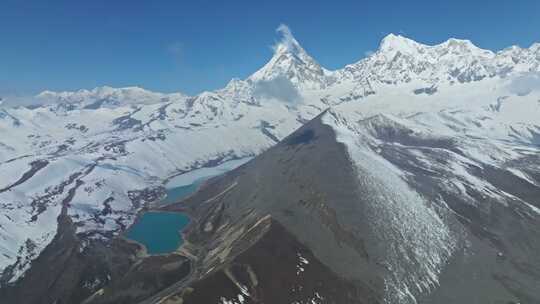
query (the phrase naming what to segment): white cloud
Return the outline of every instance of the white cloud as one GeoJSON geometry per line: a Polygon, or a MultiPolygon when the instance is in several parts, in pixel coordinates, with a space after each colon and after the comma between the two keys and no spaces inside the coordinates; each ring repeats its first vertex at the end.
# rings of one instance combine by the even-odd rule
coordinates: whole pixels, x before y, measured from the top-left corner
{"type": "Polygon", "coordinates": [[[520,96],[524,96],[529,94],[534,91],[540,90],[540,72],[528,72],[514,78],[509,85],[510,92],[520,96]]]}
{"type": "Polygon", "coordinates": [[[291,103],[297,103],[300,99],[300,95],[297,89],[293,84],[287,77],[281,75],[269,80],[264,80],[256,82],[253,92],[254,96],[260,98],[276,99],[282,102],[291,103]]]}

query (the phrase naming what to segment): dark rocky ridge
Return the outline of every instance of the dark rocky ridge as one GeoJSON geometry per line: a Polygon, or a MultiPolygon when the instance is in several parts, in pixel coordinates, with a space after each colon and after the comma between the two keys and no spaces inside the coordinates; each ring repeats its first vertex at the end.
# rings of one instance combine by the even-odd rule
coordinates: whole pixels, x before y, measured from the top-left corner
{"type": "MultiPolygon", "coordinates": [[[[376,247],[377,234],[366,217],[371,189],[358,183],[358,172],[352,163],[345,146],[337,142],[334,130],[321,122],[320,117],[315,119],[246,165],[224,176],[212,180],[198,193],[182,203],[168,208],[187,211],[196,219],[185,234],[190,244],[183,249],[197,257],[196,276],[192,285],[198,292],[215,298],[220,296],[212,292],[230,284],[225,278],[223,271],[263,245],[272,225],[261,228],[261,219],[276,222],[303,246],[310,249],[315,259],[327,267],[332,275],[341,278],[354,286],[349,290],[358,296],[354,299],[339,303],[376,303],[385,300],[385,279],[390,271],[385,264],[385,254],[376,247]]],[[[468,197],[457,196],[445,188],[444,179],[454,176],[449,162],[463,155],[452,139],[444,138],[426,138],[411,132],[386,132],[395,127],[394,123],[377,119],[372,127],[382,144],[377,147],[384,158],[408,174],[407,183],[429,203],[424,207],[434,210],[452,233],[459,236],[454,250],[442,266],[437,285],[422,292],[413,292],[418,303],[454,303],[458,302],[481,303],[540,303],[540,294],[535,286],[540,282],[540,259],[535,253],[540,252],[540,217],[523,204],[537,205],[540,188],[516,177],[508,171],[487,166],[467,169],[475,176],[493,185],[502,193],[506,191],[515,195],[515,199],[503,196],[497,200],[485,196],[472,187],[468,188],[468,197]],[[420,148],[440,167],[435,171],[416,160],[414,152],[420,148]]],[[[412,262],[407,269],[411,278],[417,270],[412,262]]],[[[258,273],[264,273],[277,266],[269,262],[268,269],[258,273]]],[[[395,244],[411,250],[416,249],[405,244],[395,244]]],[[[320,303],[334,303],[327,299],[320,303]]],[[[537,173],[538,167],[529,169],[537,173]]]]}
{"type": "Polygon", "coordinates": [[[273,221],[270,228],[259,241],[250,248],[242,253],[229,265],[223,271],[215,272],[192,285],[181,294],[186,304],[207,303],[218,303],[223,298],[229,300],[236,300],[239,294],[245,298],[245,303],[369,303],[377,303],[378,301],[368,296],[369,292],[357,289],[355,285],[338,276],[317,260],[306,246],[300,243],[277,222],[273,221]],[[247,286],[249,296],[245,296],[234,282],[235,280],[242,286],[247,286]],[[309,263],[299,267],[299,257],[306,259],[309,263]]]}
{"type": "MultiPolygon", "coordinates": [[[[188,254],[196,257],[196,264],[192,280],[195,292],[184,300],[200,299],[199,291],[206,286],[216,290],[216,294],[203,289],[202,294],[212,298],[219,298],[218,290],[223,290],[217,284],[229,285],[224,271],[237,264],[246,264],[251,266],[257,276],[287,276],[287,272],[270,274],[269,269],[287,269],[285,260],[281,266],[279,261],[265,258],[257,262],[252,260],[254,256],[261,256],[270,243],[279,251],[289,246],[286,239],[294,240],[295,246],[304,250],[316,250],[323,255],[325,261],[340,269],[350,269],[350,261],[356,261],[362,267],[370,267],[362,240],[355,235],[352,230],[341,226],[331,205],[346,205],[355,200],[353,171],[343,146],[336,142],[332,129],[316,119],[295,132],[251,162],[223,176],[209,181],[202,190],[180,204],[167,206],[167,210],[181,210],[190,214],[194,219],[185,233],[187,243],[183,248],[188,254]],[[242,263],[245,258],[251,262],[242,263]],[[283,244],[277,241],[283,238],[283,244]]],[[[375,271],[359,271],[352,268],[345,276],[336,274],[318,261],[318,256],[309,254],[314,264],[321,265],[323,275],[314,277],[306,276],[303,284],[310,285],[309,280],[319,280],[331,289],[339,290],[344,298],[336,297],[337,292],[320,303],[347,303],[359,299],[365,299],[366,303],[375,303],[381,300],[381,295],[375,291],[383,283],[374,276],[375,271]],[[340,283],[332,287],[333,281],[340,283]]],[[[283,289],[283,294],[275,294],[274,286],[259,285],[257,290],[249,290],[258,294],[274,294],[275,298],[251,299],[252,303],[263,303],[286,299],[296,301],[288,297],[292,286],[283,289]]],[[[304,299],[295,299],[301,303],[310,302],[306,293],[304,299]]],[[[295,253],[287,252],[288,259],[296,259],[295,253]]],[[[319,291],[321,295],[326,291],[322,286],[319,291]]],[[[181,292],[172,297],[181,297],[181,292]]],[[[295,273],[294,267],[288,271],[295,273]]]]}

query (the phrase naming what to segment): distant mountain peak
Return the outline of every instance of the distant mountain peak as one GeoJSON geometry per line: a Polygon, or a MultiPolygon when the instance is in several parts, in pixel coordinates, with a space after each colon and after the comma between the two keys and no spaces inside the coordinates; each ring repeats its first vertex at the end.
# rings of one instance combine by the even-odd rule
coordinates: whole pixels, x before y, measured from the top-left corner
{"type": "Polygon", "coordinates": [[[467,39],[450,38],[446,41],[440,44],[434,46],[431,48],[439,49],[443,49],[454,54],[463,55],[470,54],[475,56],[488,57],[492,57],[496,54],[490,50],[483,49],[477,46],[467,39]]]}
{"type": "Polygon", "coordinates": [[[113,107],[124,106],[132,104],[150,104],[175,100],[183,100],[188,97],[181,93],[175,93],[169,94],[154,92],[135,86],[116,88],[108,86],[102,86],[91,89],[82,89],[75,91],[58,91],[60,92],[45,90],[34,97],[44,105],[59,105],[66,106],[70,109],[80,108],[83,109],[95,109],[103,107],[113,107]]]}
{"type": "Polygon", "coordinates": [[[379,52],[389,53],[390,52],[398,52],[407,54],[424,53],[430,50],[439,51],[444,50],[444,53],[448,52],[465,54],[466,53],[475,53],[494,54],[491,51],[482,49],[473,44],[470,40],[463,39],[451,38],[439,44],[431,45],[424,44],[403,36],[391,33],[382,39],[379,48],[379,52]]]}
{"type": "Polygon", "coordinates": [[[407,38],[403,36],[390,33],[382,39],[381,44],[380,42],[379,50],[383,51],[396,50],[402,50],[413,49],[418,48],[421,44],[411,39],[407,38]]]}
{"type": "Polygon", "coordinates": [[[281,24],[276,31],[282,35],[280,41],[273,46],[274,55],[267,64],[248,78],[250,82],[269,81],[279,77],[285,77],[298,87],[314,89],[324,88],[328,82],[327,75],[329,72],[322,68],[317,61],[308,54],[294,37],[288,26],[281,24]]]}

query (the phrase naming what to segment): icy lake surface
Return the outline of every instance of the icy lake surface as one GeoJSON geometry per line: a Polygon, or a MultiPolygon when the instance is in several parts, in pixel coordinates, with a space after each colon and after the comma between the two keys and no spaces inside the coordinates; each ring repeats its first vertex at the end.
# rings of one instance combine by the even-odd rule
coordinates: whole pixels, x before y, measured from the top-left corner
{"type": "Polygon", "coordinates": [[[244,164],[253,158],[249,157],[235,160],[227,161],[215,167],[211,167],[203,168],[191,171],[190,172],[173,177],[165,186],[167,190],[166,196],[162,201],[163,204],[170,204],[179,201],[195,192],[203,182],[212,177],[217,176],[232,170],[244,164]]]}

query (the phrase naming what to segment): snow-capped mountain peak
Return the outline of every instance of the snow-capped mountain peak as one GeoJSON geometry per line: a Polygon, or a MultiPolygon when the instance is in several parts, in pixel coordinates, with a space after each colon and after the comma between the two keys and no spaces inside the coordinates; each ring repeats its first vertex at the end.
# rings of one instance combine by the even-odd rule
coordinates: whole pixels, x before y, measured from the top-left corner
{"type": "Polygon", "coordinates": [[[402,53],[413,53],[417,52],[422,48],[421,44],[413,40],[400,35],[390,33],[384,38],[382,40],[379,47],[379,52],[384,52],[386,53],[390,52],[394,53],[398,51],[402,53]]]}
{"type": "Polygon", "coordinates": [[[282,24],[277,30],[282,36],[281,40],[273,47],[274,54],[268,63],[248,78],[248,81],[255,83],[261,81],[269,81],[279,77],[286,77],[296,86],[300,88],[311,89],[321,89],[328,85],[330,72],[321,67],[318,62],[311,57],[302,47],[292,34],[289,28],[282,24]]]}
{"type": "MultiPolygon", "coordinates": [[[[482,195],[494,194],[493,188],[473,175],[479,163],[502,168],[524,162],[515,175],[531,185],[538,185],[538,170],[533,171],[540,142],[539,103],[540,43],[527,48],[512,47],[496,53],[478,48],[469,41],[454,39],[435,45],[426,45],[398,35],[388,35],[374,54],[337,71],[324,70],[301,46],[286,26],[280,26],[281,40],[274,46],[274,55],[265,66],[245,80],[233,79],[225,88],[188,97],[180,93],[168,94],[148,91],[137,87],[119,88],[103,87],[72,92],[43,92],[37,98],[46,100],[44,107],[0,108],[0,191],[0,204],[5,215],[0,217],[0,275],[13,283],[22,276],[37,256],[53,239],[57,230],[58,216],[65,213],[73,219],[81,238],[108,238],[122,233],[144,206],[154,204],[163,196],[164,181],[173,176],[230,159],[256,155],[269,148],[306,122],[331,106],[344,116],[344,123],[330,121],[358,156],[356,164],[370,172],[384,172],[379,168],[396,169],[384,157],[398,158],[402,151],[413,151],[406,155],[424,172],[444,173],[454,177],[456,195],[469,198],[469,187],[478,185],[482,195]],[[287,96],[274,102],[262,89],[287,96]]],[[[427,227],[394,223],[395,232],[410,227],[427,227]]],[[[407,175],[393,174],[391,184],[405,185],[398,180],[407,175]]],[[[424,263],[423,276],[439,270],[424,263]]],[[[532,207],[522,204],[531,214],[539,204],[532,207]]],[[[444,246],[417,247],[427,251],[444,246]]],[[[432,280],[419,280],[431,286],[438,284],[432,280]]],[[[428,224],[438,220],[430,215],[428,224]]],[[[416,230],[404,236],[414,237],[416,230]]],[[[385,176],[373,175],[384,181],[385,176]]],[[[445,256],[435,252],[436,258],[445,256]]],[[[392,218],[401,218],[400,212],[392,218]]]]}
{"type": "Polygon", "coordinates": [[[292,54],[296,55],[300,57],[305,57],[303,56],[309,57],[309,56],[296,39],[288,27],[282,24],[277,30],[282,36],[281,41],[276,44],[273,48],[275,52],[275,55],[292,54]]]}
{"type": "Polygon", "coordinates": [[[491,56],[495,54],[488,50],[481,49],[475,45],[469,40],[463,39],[451,38],[444,42],[434,45],[429,45],[423,44],[409,38],[391,33],[381,40],[378,52],[383,53],[390,53],[394,54],[398,51],[403,54],[430,54],[436,56],[440,56],[446,54],[451,54],[463,56],[469,54],[480,56],[481,55],[491,56]]]}
{"type": "Polygon", "coordinates": [[[451,38],[446,41],[438,45],[432,46],[441,57],[448,54],[453,55],[464,57],[469,56],[489,58],[493,58],[495,55],[495,53],[489,50],[482,49],[473,44],[470,40],[451,38]]]}
{"type": "Polygon", "coordinates": [[[358,95],[363,96],[361,92],[366,91],[370,92],[379,85],[394,85],[413,82],[434,88],[441,84],[467,83],[495,77],[505,77],[511,73],[517,73],[538,71],[540,59],[538,53],[539,45],[533,45],[529,48],[512,47],[496,53],[490,50],[479,48],[469,40],[452,38],[439,44],[431,45],[423,44],[399,35],[389,34],[382,41],[378,50],[370,56],[335,72],[339,83],[350,81],[363,84],[358,95]]]}

